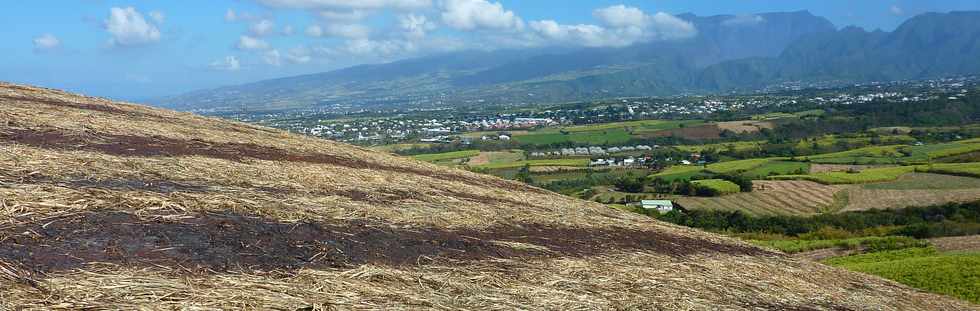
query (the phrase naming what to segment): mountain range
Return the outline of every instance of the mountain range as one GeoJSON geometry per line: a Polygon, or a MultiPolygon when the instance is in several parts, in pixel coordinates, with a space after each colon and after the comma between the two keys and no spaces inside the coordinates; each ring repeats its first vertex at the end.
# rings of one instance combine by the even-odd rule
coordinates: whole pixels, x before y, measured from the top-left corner
{"type": "Polygon", "coordinates": [[[362,65],[329,72],[284,78],[194,92],[150,101],[160,106],[183,110],[236,110],[243,106],[253,110],[304,108],[324,106],[364,107],[472,105],[479,103],[513,104],[559,102],[634,96],[658,96],[752,90],[787,82],[821,82],[834,81],[842,83],[929,78],[980,73],[980,16],[980,12],[927,13],[910,18],[892,32],[870,31],[855,27],[837,28],[825,18],[801,11],[750,15],[722,15],[703,17],[690,14],[677,15],[695,26],[699,34],[687,39],[647,42],[621,48],[562,48],[458,52],[372,65],[362,65]]]}

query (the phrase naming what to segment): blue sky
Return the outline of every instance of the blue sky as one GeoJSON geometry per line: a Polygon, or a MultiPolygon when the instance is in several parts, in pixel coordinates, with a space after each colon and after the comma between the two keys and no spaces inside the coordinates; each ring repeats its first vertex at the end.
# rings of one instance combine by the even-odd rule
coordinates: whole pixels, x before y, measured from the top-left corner
{"type": "Polygon", "coordinates": [[[957,10],[980,10],[980,0],[908,1],[888,0],[761,1],[757,0],[704,1],[656,0],[637,1],[453,0],[215,0],[201,1],[73,0],[39,1],[6,1],[2,4],[3,56],[0,60],[0,80],[45,86],[120,99],[139,99],[284,76],[325,71],[363,63],[375,63],[456,50],[541,47],[546,46],[623,46],[642,41],[685,37],[696,31],[672,15],[689,12],[699,15],[734,14],[742,15],[767,12],[805,10],[827,18],[839,27],[855,25],[869,29],[892,30],[909,17],[925,12],[943,12],[957,10]]]}

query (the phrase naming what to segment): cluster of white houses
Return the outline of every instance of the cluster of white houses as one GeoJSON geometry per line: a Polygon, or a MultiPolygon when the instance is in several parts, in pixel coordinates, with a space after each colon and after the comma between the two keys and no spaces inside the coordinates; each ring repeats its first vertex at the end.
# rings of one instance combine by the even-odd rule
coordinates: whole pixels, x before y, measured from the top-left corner
{"type": "Polygon", "coordinates": [[[651,150],[660,146],[637,145],[635,146],[622,146],[605,148],[597,146],[567,148],[563,148],[559,150],[548,152],[534,152],[530,153],[530,157],[564,156],[596,156],[619,153],[620,152],[645,151],[651,150]]]}

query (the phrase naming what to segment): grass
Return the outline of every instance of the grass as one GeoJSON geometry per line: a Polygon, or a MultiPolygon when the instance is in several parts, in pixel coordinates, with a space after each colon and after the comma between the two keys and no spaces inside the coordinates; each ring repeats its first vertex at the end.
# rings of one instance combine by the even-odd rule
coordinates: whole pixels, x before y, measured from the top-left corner
{"type": "Polygon", "coordinates": [[[671,129],[680,127],[683,123],[684,126],[702,124],[705,122],[698,120],[640,120],[638,121],[632,121],[605,123],[599,124],[574,126],[563,128],[563,130],[570,132],[585,132],[600,131],[614,129],[623,129],[628,128],[641,131],[657,131],[671,129]]]}
{"type": "Polygon", "coordinates": [[[424,154],[416,155],[413,157],[417,160],[428,162],[466,158],[472,157],[477,155],[481,152],[478,150],[461,150],[463,151],[458,151],[442,153],[430,154],[424,154]]]}
{"type": "Polygon", "coordinates": [[[720,195],[737,193],[741,191],[739,185],[729,181],[720,179],[708,179],[706,180],[700,180],[692,181],[692,183],[695,187],[699,187],[713,189],[720,195]]]}
{"type": "Polygon", "coordinates": [[[756,159],[751,159],[731,161],[709,164],[707,167],[707,171],[720,174],[726,174],[746,171],[765,165],[774,159],[769,158],[760,158],[756,159]]]}
{"type": "Polygon", "coordinates": [[[980,178],[967,177],[928,173],[912,173],[901,176],[899,179],[889,182],[866,184],[861,187],[865,189],[911,190],[917,190],[921,189],[928,190],[943,190],[980,188],[980,178]]]}
{"type": "Polygon", "coordinates": [[[636,121],[617,122],[574,126],[559,128],[551,128],[528,132],[512,137],[517,141],[524,144],[539,145],[549,145],[559,143],[568,143],[594,145],[610,145],[625,144],[631,140],[633,132],[640,133],[654,132],[678,128],[682,126],[691,126],[705,123],[699,120],[640,120],[636,121]]]}
{"type": "Polygon", "coordinates": [[[753,179],[763,179],[769,176],[780,175],[799,174],[800,172],[805,173],[809,172],[810,164],[805,162],[785,161],[772,161],[748,170],[740,175],[753,179]]]}
{"type": "Polygon", "coordinates": [[[934,173],[956,175],[963,176],[980,177],[980,163],[974,162],[972,163],[953,163],[935,164],[919,166],[917,169],[918,171],[934,173]]]}
{"type": "Polygon", "coordinates": [[[872,274],[896,281],[903,284],[933,292],[952,296],[976,303],[980,303],[980,252],[946,253],[938,253],[934,248],[928,247],[870,253],[829,259],[824,261],[827,264],[861,272],[872,274]]]}
{"type": "Polygon", "coordinates": [[[581,159],[555,159],[533,160],[527,160],[511,162],[500,162],[474,166],[475,168],[486,169],[495,169],[518,168],[526,165],[535,166],[558,166],[581,167],[589,166],[589,159],[579,158],[581,159]]]}
{"type": "Polygon", "coordinates": [[[864,237],[841,239],[820,239],[816,240],[796,239],[756,240],[749,240],[754,244],[779,250],[786,253],[797,253],[821,249],[834,248],[856,249],[863,246],[880,250],[885,250],[904,249],[914,247],[923,247],[928,246],[927,242],[908,237],[900,236],[890,236],[886,237],[864,237]]]}
{"type": "Polygon", "coordinates": [[[660,178],[669,182],[679,180],[690,179],[696,176],[703,175],[707,175],[702,166],[672,166],[659,173],[651,175],[649,178],[660,178]]]}
{"type": "Polygon", "coordinates": [[[890,145],[888,146],[873,146],[860,148],[846,151],[816,155],[807,157],[808,160],[815,163],[838,164],[891,164],[898,163],[898,159],[907,156],[898,150],[904,145],[890,145]]]}
{"type": "Polygon", "coordinates": [[[682,145],[676,146],[673,148],[686,152],[702,152],[706,150],[712,150],[710,149],[721,151],[733,150],[739,152],[753,150],[759,150],[766,141],[737,141],[739,142],[722,143],[698,145],[682,145]]]}
{"type": "Polygon", "coordinates": [[[569,142],[577,144],[602,145],[624,144],[631,139],[629,133],[620,128],[616,128],[599,131],[585,131],[564,133],[548,130],[549,131],[530,132],[526,135],[514,136],[513,139],[523,144],[542,145],[548,145],[569,142]]]}
{"type": "Polygon", "coordinates": [[[908,173],[914,172],[916,168],[912,166],[899,166],[897,167],[890,167],[866,169],[858,173],[842,172],[828,172],[806,175],[787,175],[771,176],[770,179],[777,180],[807,180],[827,184],[857,184],[892,181],[897,179],[901,176],[908,173]]]}

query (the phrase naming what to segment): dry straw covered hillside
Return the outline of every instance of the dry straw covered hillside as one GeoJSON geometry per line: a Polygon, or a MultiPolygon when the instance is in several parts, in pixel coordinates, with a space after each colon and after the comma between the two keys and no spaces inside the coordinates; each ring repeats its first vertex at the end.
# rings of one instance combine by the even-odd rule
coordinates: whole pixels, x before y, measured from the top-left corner
{"type": "Polygon", "coordinates": [[[346,145],[238,123],[23,86],[0,84],[0,308],[83,309],[91,308],[202,309],[636,309],[951,310],[976,308],[949,298],[928,294],[882,279],[798,260],[722,237],[671,225],[497,178],[440,167],[346,145]]]}

